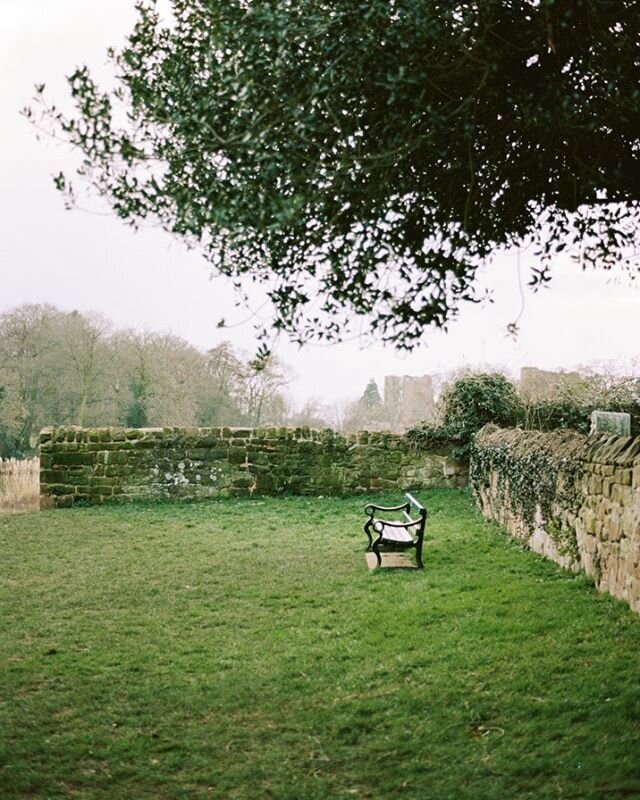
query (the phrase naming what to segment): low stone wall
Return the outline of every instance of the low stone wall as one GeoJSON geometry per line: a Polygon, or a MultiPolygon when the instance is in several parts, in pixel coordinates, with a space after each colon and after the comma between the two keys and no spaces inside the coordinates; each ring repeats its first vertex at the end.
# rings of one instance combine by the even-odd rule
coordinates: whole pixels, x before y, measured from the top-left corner
{"type": "Polygon", "coordinates": [[[397,434],[364,432],[345,437],[328,430],[274,428],[124,429],[120,428],[88,429],[66,427],[44,429],[41,435],[41,507],[66,507],[79,503],[127,502],[137,500],[266,494],[303,494],[316,495],[463,486],[467,483],[467,466],[453,458],[449,449],[425,453],[412,450],[397,434]]]}
{"type": "Polygon", "coordinates": [[[540,433],[486,429],[478,435],[471,465],[471,482],[484,516],[498,522],[535,551],[572,570],[581,569],[594,578],[597,587],[629,603],[633,610],[640,611],[640,438],[606,436],[595,439],[571,432],[540,433]]]}
{"type": "Polygon", "coordinates": [[[640,611],[640,438],[610,437],[593,443],[588,450],[582,482],[582,503],[575,522],[583,568],[594,577],[599,588],[627,601],[635,611],[640,611]]]}

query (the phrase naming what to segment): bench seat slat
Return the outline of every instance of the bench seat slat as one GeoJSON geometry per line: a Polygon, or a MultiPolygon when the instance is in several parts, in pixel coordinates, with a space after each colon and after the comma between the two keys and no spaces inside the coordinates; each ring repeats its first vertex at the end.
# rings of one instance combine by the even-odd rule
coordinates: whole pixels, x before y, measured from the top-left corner
{"type": "Polygon", "coordinates": [[[407,529],[403,528],[398,528],[384,525],[382,529],[382,533],[383,541],[402,543],[413,543],[414,539],[407,529]]]}

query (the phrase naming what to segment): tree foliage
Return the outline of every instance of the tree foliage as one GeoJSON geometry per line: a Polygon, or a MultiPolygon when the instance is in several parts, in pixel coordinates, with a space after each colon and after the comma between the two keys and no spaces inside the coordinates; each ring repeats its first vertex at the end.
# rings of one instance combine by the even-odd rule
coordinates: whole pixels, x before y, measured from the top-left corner
{"type": "Polygon", "coordinates": [[[502,427],[509,427],[517,422],[520,406],[520,402],[514,385],[501,373],[476,373],[461,377],[445,390],[441,401],[444,410],[443,423],[451,430],[452,434],[465,438],[490,422],[494,423],[502,427]]]}
{"type": "Polygon", "coordinates": [[[440,400],[442,419],[441,424],[422,423],[408,430],[405,435],[408,441],[419,447],[429,448],[445,442],[454,442],[457,447],[457,455],[464,458],[468,457],[474,434],[488,423],[494,423],[501,427],[511,427],[517,423],[521,412],[521,404],[514,385],[501,373],[472,373],[458,378],[446,388],[440,400]]]}
{"type": "MultiPolygon", "coordinates": [[[[341,338],[359,315],[367,318],[371,330],[400,347],[411,347],[429,325],[444,326],[455,314],[461,300],[477,300],[476,270],[495,249],[534,242],[538,259],[532,282],[547,282],[553,257],[567,246],[585,263],[609,267],[622,261],[635,271],[634,250],[638,245],[640,185],[640,19],[636,0],[462,0],[450,3],[426,0],[172,0],[173,18],[163,23],[152,0],[141,0],[137,24],[122,52],[112,54],[119,84],[113,92],[99,89],[84,66],[68,78],[77,112],[68,116],[44,104],[55,129],[83,153],[82,175],[127,222],[135,225],[148,218],[200,248],[216,269],[240,283],[246,278],[265,284],[275,312],[273,324],[300,340],[341,338]]],[[[56,177],[58,188],[74,194],[68,177],[56,177]]]]}
{"type": "Polygon", "coordinates": [[[360,400],[360,404],[363,406],[365,410],[370,411],[381,406],[383,401],[377,384],[374,378],[371,378],[366,387],[360,400]]]}

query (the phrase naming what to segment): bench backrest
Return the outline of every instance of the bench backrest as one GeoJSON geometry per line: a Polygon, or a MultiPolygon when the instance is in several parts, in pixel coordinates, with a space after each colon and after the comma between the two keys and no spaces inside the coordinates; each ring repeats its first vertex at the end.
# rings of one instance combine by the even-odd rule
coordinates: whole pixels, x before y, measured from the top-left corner
{"type": "Polygon", "coordinates": [[[406,509],[403,513],[406,520],[408,522],[415,520],[415,526],[419,535],[423,534],[427,516],[427,509],[409,493],[405,493],[405,497],[407,501],[406,505],[406,509]],[[410,513],[415,509],[418,518],[416,521],[416,513],[410,513]]]}

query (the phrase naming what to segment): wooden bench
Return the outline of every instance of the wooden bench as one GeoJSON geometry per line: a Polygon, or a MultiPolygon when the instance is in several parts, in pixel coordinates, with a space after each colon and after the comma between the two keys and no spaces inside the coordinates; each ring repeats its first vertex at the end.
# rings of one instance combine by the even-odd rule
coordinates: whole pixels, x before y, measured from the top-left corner
{"type": "Polygon", "coordinates": [[[378,567],[381,567],[381,551],[415,549],[417,567],[423,569],[422,552],[424,533],[427,516],[427,510],[408,492],[405,496],[406,502],[398,506],[388,507],[369,504],[363,509],[369,518],[363,527],[369,541],[367,550],[375,553],[378,567]],[[381,517],[379,512],[386,514],[394,512],[402,512],[402,519],[386,519],[381,517]],[[377,534],[375,540],[372,534],[377,534]]]}

